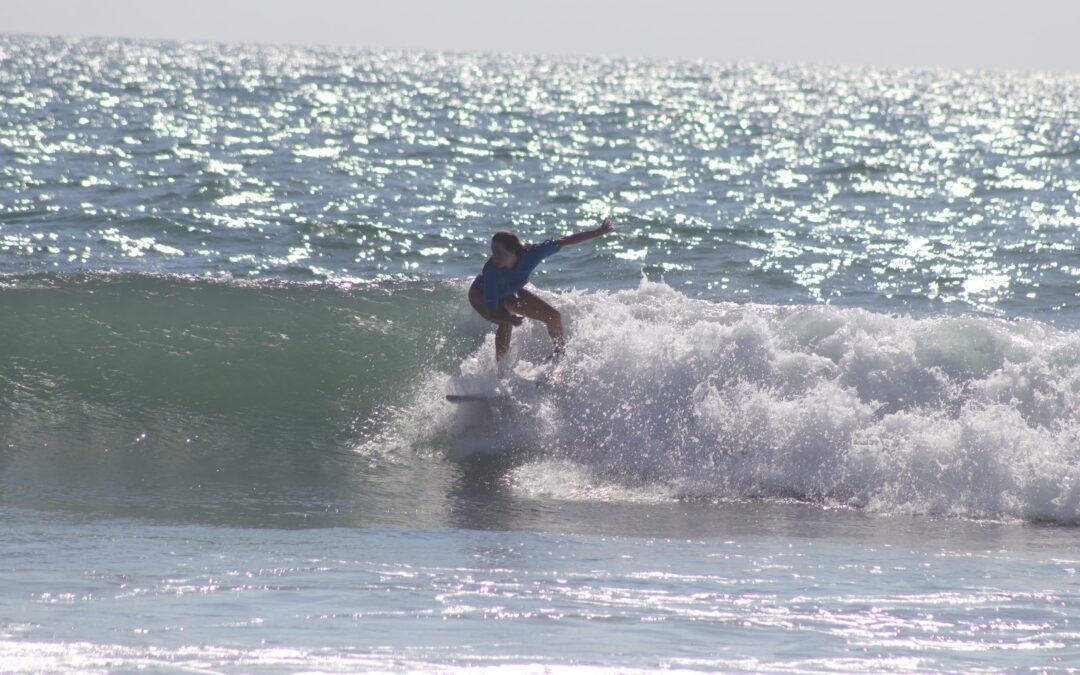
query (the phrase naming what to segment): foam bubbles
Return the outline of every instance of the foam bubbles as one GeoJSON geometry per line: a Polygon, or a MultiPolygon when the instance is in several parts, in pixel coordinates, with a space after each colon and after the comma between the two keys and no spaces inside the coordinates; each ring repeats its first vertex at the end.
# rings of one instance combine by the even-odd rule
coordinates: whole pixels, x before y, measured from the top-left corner
{"type": "MultiPolygon", "coordinates": [[[[687,298],[665,284],[643,280],[637,288],[618,292],[566,292],[553,299],[565,316],[570,340],[547,388],[483,405],[450,406],[440,400],[447,376],[434,377],[414,404],[414,421],[423,418],[423,438],[412,436],[412,447],[438,447],[457,456],[477,450],[529,449],[628,485],[654,485],[684,497],[716,499],[797,499],[882,512],[1074,523],[1080,520],[1080,335],[1030,321],[1013,322],[975,317],[914,319],[825,306],[776,306],[728,304],[687,298]]],[[[530,321],[513,335],[512,358],[527,369],[551,348],[542,326],[530,321]]],[[[494,371],[491,335],[461,367],[465,375],[494,371]]]]}

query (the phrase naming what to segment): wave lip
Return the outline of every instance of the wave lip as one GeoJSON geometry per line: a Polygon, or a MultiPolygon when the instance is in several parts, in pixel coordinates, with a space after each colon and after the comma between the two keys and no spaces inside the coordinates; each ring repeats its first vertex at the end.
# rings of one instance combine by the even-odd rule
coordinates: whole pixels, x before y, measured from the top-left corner
{"type": "MultiPolygon", "coordinates": [[[[636,289],[618,292],[568,292],[555,299],[571,331],[568,348],[547,389],[534,400],[508,400],[488,408],[447,406],[436,398],[447,377],[434,377],[406,411],[408,418],[428,420],[423,430],[414,425],[407,444],[477,449],[477,439],[487,439],[490,448],[532,447],[629,484],[662,484],[684,498],[733,499],[794,499],[879,512],[1080,524],[1080,335],[1031,321],[1007,321],[974,317],[920,319],[829,307],[742,305],[690,299],[664,284],[644,280],[636,289]]],[[[535,363],[549,346],[540,325],[516,332],[511,356],[535,363]]],[[[491,339],[461,366],[464,374],[493,371],[491,339]]]]}

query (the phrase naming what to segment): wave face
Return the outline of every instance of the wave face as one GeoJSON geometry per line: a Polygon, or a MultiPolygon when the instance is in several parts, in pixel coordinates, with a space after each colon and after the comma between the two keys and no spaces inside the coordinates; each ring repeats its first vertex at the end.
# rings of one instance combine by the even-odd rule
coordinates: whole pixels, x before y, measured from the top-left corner
{"type": "Polygon", "coordinates": [[[417,283],[347,286],[269,282],[244,283],[143,275],[11,278],[0,293],[0,494],[8,502],[50,507],[71,502],[79,509],[115,498],[127,503],[210,503],[210,491],[224,495],[304,493],[315,498],[349,493],[354,487],[343,474],[354,458],[346,450],[371,422],[371,412],[401,396],[424,370],[457,362],[475,346],[475,333],[460,332],[461,290],[454,285],[417,283]]]}
{"type": "MultiPolygon", "coordinates": [[[[621,292],[567,293],[556,298],[570,328],[569,346],[548,388],[485,406],[447,406],[441,399],[450,377],[431,376],[425,389],[400,414],[390,436],[402,447],[449,447],[452,453],[527,447],[587,468],[594,477],[634,486],[664,486],[671,496],[690,498],[806,500],[817,503],[861,507],[877,513],[926,514],[1076,524],[1080,516],[1080,335],[1040,324],[969,317],[919,319],[828,307],[737,305],[690,299],[664,284],[643,280],[638,288],[621,292]]],[[[537,363],[550,347],[541,326],[515,333],[514,355],[537,363]]],[[[460,369],[467,376],[493,370],[491,337],[460,369]]]]}

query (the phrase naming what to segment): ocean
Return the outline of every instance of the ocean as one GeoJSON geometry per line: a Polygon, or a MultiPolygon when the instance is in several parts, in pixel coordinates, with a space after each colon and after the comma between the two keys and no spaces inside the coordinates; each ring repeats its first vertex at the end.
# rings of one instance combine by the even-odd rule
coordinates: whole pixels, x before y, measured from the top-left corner
{"type": "Polygon", "coordinates": [[[1078,672],[1080,651],[1080,75],[233,45],[2,35],[0,45],[0,670],[7,672],[608,672],[1078,672]],[[463,382],[495,379],[494,333],[465,299],[495,231],[510,228],[532,243],[594,227],[610,215],[616,232],[557,253],[533,275],[534,291],[562,312],[569,344],[554,366],[545,326],[529,321],[513,333],[504,395],[483,403],[449,404],[444,395],[463,382]],[[547,367],[541,388],[522,379],[547,367]]]}

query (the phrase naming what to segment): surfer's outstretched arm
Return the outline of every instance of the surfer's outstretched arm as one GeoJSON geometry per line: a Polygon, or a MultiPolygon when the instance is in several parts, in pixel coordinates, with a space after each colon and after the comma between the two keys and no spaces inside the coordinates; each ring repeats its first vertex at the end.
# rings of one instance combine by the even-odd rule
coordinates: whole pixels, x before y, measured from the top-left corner
{"type": "Polygon", "coordinates": [[[576,233],[566,236],[556,240],[560,248],[580,243],[603,235],[613,230],[615,223],[611,218],[606,218],[599,228],[576,233]]]}

